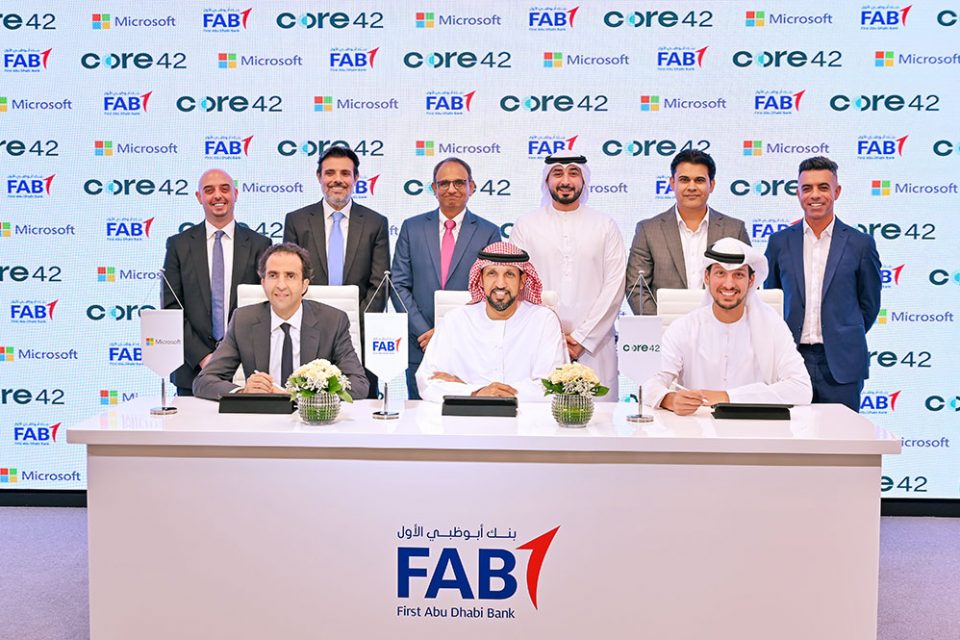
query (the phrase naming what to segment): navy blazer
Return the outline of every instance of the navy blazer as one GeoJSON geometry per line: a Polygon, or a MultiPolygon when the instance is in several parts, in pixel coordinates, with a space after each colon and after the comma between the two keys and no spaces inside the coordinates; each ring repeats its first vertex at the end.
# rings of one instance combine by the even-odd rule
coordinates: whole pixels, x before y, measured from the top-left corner
{"type": "MultiPolygon", "coordinates": [[[[880,308],[881,288],[880,262],[874,238],[836,219],[826,264],[822,290],[821,321],[824,349],[831,374],[838,383],[845,384],[868,378],[869,361],[866,335],[876,319],[880,308]]],[[[803,258],[803,225],[802,221],[771,235],[766,254],[771,271],[763,287],[783,289],[785,319],[793,334],[795,342],[799,343],[805,311],[805,284],[803,258]]]]}
{"type": "Polygon", "coordinates": [[[391,276],[394,287],[390,294],[396,311],[408,313],[409,343],[409,359],[411,363],[421,363],[423,355],[416,338],[434,327],[434,292],[442,288],[448,290],[466,290],[468,286],[469,271],[477,258],[477,253],[490,244],[501,241],[499,227],[467,210],[456,242],[446,286],[441,288],[440,277],[440,257],[439,208],[407,219],[403,222],[395,248],[391,276]]]}

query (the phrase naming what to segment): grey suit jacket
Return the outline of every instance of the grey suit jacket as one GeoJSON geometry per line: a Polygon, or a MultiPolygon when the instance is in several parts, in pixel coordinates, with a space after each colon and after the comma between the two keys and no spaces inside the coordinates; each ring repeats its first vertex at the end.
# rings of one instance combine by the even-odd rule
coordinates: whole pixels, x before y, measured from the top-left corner
{"type": "MultiPolygon", "coordinates": [[[[270,363],[270,337],[271,319],[269,301],[238,308],[231,319],[225,337],[215,351],[211,360],[193,381],[193,393],[199,397],[215,400],[237,388],[231,381],[238,367],[242,365],[245,376],[250,377],[256,370],[268,372],[270,363]]],[[[300,363],[304,364],[322,357],[339,367],[351,384],[350,395],[354,398],[365,398],[368,391],[368,381],[350,339],[348,318],[342,311],[315,301],[303,300],[303,315],[300,336],[300,363]]]]}
{"type": "MultiPolygon", "coordinates": [[[[369,304],[371,312],[383,312],[386,307],[386,288],[381,288],[375,298],[375,292],[390,264],[388,221],[384,216],[354,201],[351,206],[344,257],[343,285],[358,285],[361,317],[369,304]]],[[[287,214],[285,219],[283,241],[295,243],[309,252],[314,272],[311,284],[328,285],[329,270],[327,264],[325,218],[322,202],[317,202],[287,214]]]]}
{"type": "MultiPolygon", "coordinates": [[[[627,300],[634,314],[653,315],[657,313],[655,298],[657,290],[661,288],[674,289],[687,288],[686,268],[676,215],[676,209],[674,205],[666,211],[649,219],[638,222],[628,257],[626,280],[627,300]]],[[[733,237],[750,245],[750,239],[742,220],[731,217],[709,208],[709,219],[707,233],[707,246],[722,238],[733,237]]]]}

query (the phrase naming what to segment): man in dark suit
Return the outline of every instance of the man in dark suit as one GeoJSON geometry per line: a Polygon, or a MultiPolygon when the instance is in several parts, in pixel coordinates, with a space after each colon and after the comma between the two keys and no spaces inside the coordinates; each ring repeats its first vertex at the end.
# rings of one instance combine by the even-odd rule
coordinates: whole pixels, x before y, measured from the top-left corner
{"type": "Polygon", "coordinates": [[[679,152],[672,160],[670,185],[674,192],[676,204],[665,212],[638,223],[628,257],[626,280],[627,300],[634,314],[653,315],[657,313],[655,297],[658,289],[703,289],[701,262],[705,250],[721,238],[732,237],[750,245],[750,240],[743,221],[726,215],[708,206],[707,201],[715,186],[716,167],[711,155],[698,150],[690,149],[679,152]]]}
{"type": "Polygon", "coordinates": [[[269,239],[235,222],[234,213],[237,192],[231,175],[220,169],[211,169],[201,175],[196,196],[204,211],[205,221],[167,239],[164,272],[170,287],[164,285],[162,294],[163,308],[170,309],[184,307],[184,364],[172,373],[171,378],[180,395],[191,395],[194,378],[208,363],[213,352],[225,333],[227,322],[237,306],[236,292],[238,284],[252,284],[259,281],[256,269],[261,255],[271,244],[269,239]]]}
{"type": "MultiPolygon", "coordinates": [[[[364,311],[383,312],[386,306],[386,286],[374,295],[390,263],[388,221],[383,215],[352,201],[354,184],[359,175],[359,158],[350,148],[336,145],[328,148],[320,156],[316,175],[321,187],[323,199],[286,215],[283,241],[294,243],[306,249],[315,268],[311,283],[319,285],[357,285],[359,290],[361,329],[364,311]]],[[[377,377],[367,371],[371,397],[377,397],[377,377]]]]}
{"type": "Polygon", "coordinates": [[[814,403],[841,403],[858,412],[860,407],[860,396],[868,371],[869,361],[866,334],[874,323],[880,308],[881,285],[880,262],[874,239],[837,219],[834,214],[834,203],[841,193],[837,172],[838,165],[824,156],[803,160],[799,167],[798,196],[805,215],[802,221],[770,236],[766,255],[771,269],[764,288],[781,288],[784,293],[785,318],[811,377],[814,403]]]}
{"type": "Polygon", "coordinates": [[[466,204],[476,188],[469,165],[459,158],[447,158],[434,166],[432,187],[440,208],[409,218],[403,222],[396,245],[392,271],[394,308],[408,313],[409,341],[409,366],[407,370],[407,385],[411,399],[420,399],[415,378],[425,350],[434,332],[434,294],[436,290],[467,290],[470,269],[478,253],[485,247],[501,240],[499,227],[469,211],[466,204]]]}
{"type": "Polygon", "coordinates": [[[353,398],[364,398],[367,393],[367,380],[350,338],[349,321],[345,313],[332,307],[302,298],[310,283],[311,267],[308,254],[297,245],[287,243],[273,246],[264,252],[257,267],[268,302],[238,308],[231,320],[225,336],[208,364],[194,380],[193,391],[199,397],[215,400],[228,393],[262,393],[281,392],[288,376],[301,365],[322,358],[337,366],[350,382],[349,392],[353,398]],[[243,367],[246,380],[244,388],[237,387],[231,381],[239,365],[243,367]]]}

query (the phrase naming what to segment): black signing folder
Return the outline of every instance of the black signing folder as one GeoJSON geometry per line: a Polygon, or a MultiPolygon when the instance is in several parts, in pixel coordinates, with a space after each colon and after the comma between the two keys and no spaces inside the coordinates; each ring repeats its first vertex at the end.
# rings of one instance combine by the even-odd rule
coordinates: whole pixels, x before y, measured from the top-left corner
{"type": "Polygon", "coordinates": [[[789,409],[794,405],[788,404],[737,403],[719,403],[714,406],[713,417],[717,419],[760,420],[791,420],[789,409]]]}
{"type": "Polygon", "coordinates": [[[455,396],[449,395],[444,397],[442,408],[442,415],[461,416],[496,417],[516,417],[518,409],[517,398],[466,396],[455,396]]]}
{"type": "Polygon", "coordinates": [[[219,413],[274,414],[291,414],[296,408],[296,404],[291,401],[291,397],[287,394],[275,393],[238,393],[234,394],[225,394],[219,401],[219,413]]]}

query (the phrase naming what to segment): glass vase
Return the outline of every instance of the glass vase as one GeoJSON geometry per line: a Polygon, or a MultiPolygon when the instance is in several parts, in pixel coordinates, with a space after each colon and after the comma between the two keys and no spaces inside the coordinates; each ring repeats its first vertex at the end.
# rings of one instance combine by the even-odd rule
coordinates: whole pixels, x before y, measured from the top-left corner
{"type": "Polygon", "coordinates": [[[324,392],[318,392],[317,394],[309,397],[299,396],[298,401],[298,411],[301,419],[305,424],[316,425],[329,424],[335,421],[339,413],[341,400],[339,396],[324,392]]]}
{"type": "Polygon", "coordinates": [[[552,399],[551,411],[554,418],[561,427],[584,427],[592,418],[594,410],[594,399],[590,396],[555,394],[552,399]]]}

